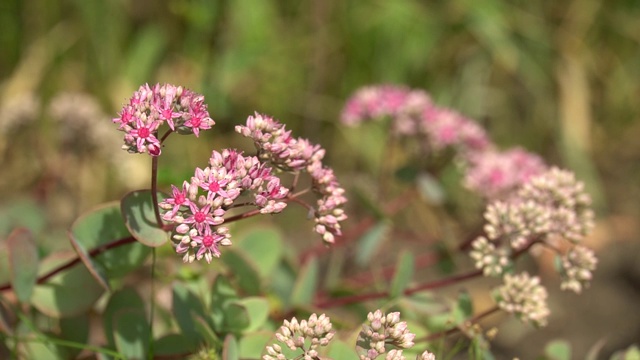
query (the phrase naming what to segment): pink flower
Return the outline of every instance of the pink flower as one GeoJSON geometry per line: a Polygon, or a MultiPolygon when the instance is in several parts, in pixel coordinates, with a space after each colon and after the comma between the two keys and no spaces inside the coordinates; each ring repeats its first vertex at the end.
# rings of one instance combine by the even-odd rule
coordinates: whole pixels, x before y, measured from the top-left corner
{"type": "Polygon", "coordinates": [[[218,245],[225,237],[213,232],[211,228],[207,227],[204,232],[200,235],[196,235],[191,238],[196,244],[197,251],[195,256],[199,261],[203,256],[207,262],[210,263],[213,257],[220,257],[220,253],[218,245]]]}
{"type": "Polygon", "coordinates": [[[465,176],[464,182],[466,187],[474,191],[487,198],[493,199],[503,197],[507,195],[529,180],[533,176],[539,175],[545,172],[547,168],[543,160],[538,156],[528,152],[520,148],[515,148],[504,152],[488,151],[475,154],[469,156],[469,164],[465,176]]]}
{"type": "Polygon", "coordinates": [[[189,208],[191,213],[188,217],[184,219],[183,224],[193,224],[200,234],[207,228],[213,226],[219,225],[223,222],[222,215],[224,215],[224,210],[220,209],[216,209],[213,213],[210,212],[211,206],[210,204],[205,205],[201,208],[193,202],[189,202],[189,208]]]}
{"type": "Polygon", "coordinates": [[[210,129],[215,123],[209,116],[203,96],[182,88],[167,84],[162,85],[158,84],[152,87],[146,84],[138,89],[129,100],[129,104],[125,105],[117,118],[113,119],[114,123],[118,124],[118,130],[125,132],[125,144],[123,148],[131,152],[138,153],[146,152],[153,156],[159,156],[161,152],[161,144],[158,138],[158,129],[165,121],[172,131],[177,130],[182,134],[192,134],[199,135],[200,130],[210,129]]]}
{"type": "Polygon", "coordinates": [[[167,198],[159,204],[161,208],[166,209],[172,209],[166,212],[164,216],[165,220],[169,220],[175,216],[181,207],[189,207],[190,201],[188,195],[189,183],[184,180],[183,185],[181,190],[175,186],[171,184],[172,192],[172,197],[167,198]]]}

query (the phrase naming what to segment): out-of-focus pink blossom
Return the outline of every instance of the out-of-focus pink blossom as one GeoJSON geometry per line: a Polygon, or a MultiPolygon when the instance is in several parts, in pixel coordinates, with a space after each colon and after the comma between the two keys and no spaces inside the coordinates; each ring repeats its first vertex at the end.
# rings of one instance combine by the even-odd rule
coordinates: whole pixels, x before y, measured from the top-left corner
{"type": "Polygon", "coordinates": [[[521,148],[515,148],[504,152],[492,151],[468,154],[468,165],[465,176],[464,183],[467,188],[489,199],[494,199],[504,197],[528,181],[531,177],[539,175],[546,171],[547,167],[542,158],[521,148]]]}

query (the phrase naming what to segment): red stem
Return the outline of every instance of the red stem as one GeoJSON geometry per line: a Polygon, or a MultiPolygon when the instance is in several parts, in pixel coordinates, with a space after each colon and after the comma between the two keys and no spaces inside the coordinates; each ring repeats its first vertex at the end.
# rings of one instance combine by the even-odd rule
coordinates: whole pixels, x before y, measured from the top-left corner
{"type": "MultiPolygon", "coordinates": [[[[429,342],[438,339],[442,337],[448,336],[456,333],[462,331],[462,329],[459,325],[455,327],[451,328],[444,331],[432,334],[419,339],[415,339],[414,342],[429,342]]],[[[475,316],[466,322],[473,324],[488,316],[499,311],[500,310],[498,306],[495,306],[475,316]]]]}
{"type": "Polygon", "coordinates": [[[162,219],[160,215],[158,202],[157,189],[157,184],[158,162],[158,156],[152,157],[151,178],[151,193],[155,216],[158,227],[162,229],[164,226],[162,219]]]}
{"type": "MultiPolygon", "coordinates": [[[[89,251],[89,256],[94,257],[113,248],[125,245],[130,243],[134,243],[136,240],[132,236],[124,238],[115,241],[111,243],[105,244],[89,251]]],[[[37,284],[41,284],[46,282],[47,280],[61,272],[72,267],[81,262],[80,257],[76,257],[67,262],[53,269],[44,275],[38,278],[36,282],[37,284]]],[[[0,291],[6,291],[12,289],[12,285],[9,283],[0,286],[0,291]]]]}
{"type": "MultiPolygon", "coordinates": [[[[443,279],[419,285],[415,287],[404,290],[404,295],[409,295],[426,290],[439,288],[447,286],[482,275],[482,270],[477,270],[475,271],[453,276],[443,279]]],[[[328,299],[315,304],[320,308],[326,308],[346,305],[358,302],[380,299],[389,296],[389,292],[385,291],[380,292],[370,293],[343,297],[335,299],[328,299]]]]}

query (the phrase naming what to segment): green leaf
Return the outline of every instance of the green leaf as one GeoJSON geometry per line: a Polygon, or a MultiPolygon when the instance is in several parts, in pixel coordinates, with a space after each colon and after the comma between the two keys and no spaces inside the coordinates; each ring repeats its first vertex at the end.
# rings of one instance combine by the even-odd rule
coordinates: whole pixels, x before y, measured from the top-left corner
{"type": "Polygon", "coordinates": [[[65,348],[61,347],[49,342],[41,342],[31,341],[24,344],[25,348],[24,350],[27,355],[29,359],[56,360],[68,358],[65,348]]]}
{"type": "Polygon", "coordinates": [[[319,269],[318,263],[316,258],[312,257],[304,265],[299,274],[293,289],[291,297],[291,305],[298,306],[311,304],[315,296],[317,286],[319,269]]]}
{"type": "Polygon", "coordinates": [[[227,309],[230,304],[238,299],[238,296],[235,290],[231,285],[228,279],[223,276],[217,276],[212,286],[211,299],[210,319],[211,319],[214,329],[219,333],[224,331],[226,327],[227,319],[229,316],[227,309]]]}
{"type": "Polygon", "coordinates": [[[396,266],[396,271],[390,287],[389,296],[392,298],[396,298],[402,295],[404,291],[409,284],[412,279],[414,271],[415,263],[414,257],[412,253],[407,251],[403,251],[399,257],[396,266]]]}
{"type": "Polygon", "coordinates": [[[198,297],[182,283],[174,283],[173,288],[173,297],[172,312],[178,325],[180,328],[182,333],[191,341],[190,345],[194,346],[199,344],[202,338],[199,334],[196,328],[195,316],[206,318],[204,307],[204,305],[198,297]]]}
{"type": "Polygon", "coordinates": [[[231,272],[236,279],[240,287],[249,295],[255,295],[259,294],[261,287],[259,272],[257,263],[250,258],[242,251],[231,248],[221,256],[222,261],[230,268],[231,272]]]}
{"type": "Polygon", "coordinates": [[[113,293],[112,293],[104,310],[102,316],[104,333],[107,338],[108,344],[113,348],[115,347],[114,328],[116,315],[128,309],[140,310],[141,312],[145,307],[144,302],[135,289],[131,288],[124,288],[113,293]]]}
{"type": "Polygon", "coordinates": [[[203,318],[197,315],[194,315],[195,328],[202,338],[207,345],[212,346],[219,343],[219,339],[213,330],[208,322],[203,318]]]}
{"type": "Polygon", "coordinates": [[[225,338],[222,355],[222,360],[239,360],[239,353],[238,344],[236,339],[233,335],[229,334],[225,338]]]}
{"type": "Polygon", "coordinates": [[[179,356],[182,358],[194,352],[195,348],[191,347],[191,341],[182,334],[167,334],[154,341],[154,355],[157,356],[170,357],[175,358],[179,356]]]}
{"type": "Polygon", "coordinates": [[[240,240],[234,241],[234,248],[239,249],[251,259],[261,279],[265,280],[271,278],[272,274],[282,257],[283,253],[283,243],[281,233],[275,229],[271,228],[258,228],[252,230],[245,234],[240,240]]]}
{"type": "Polygon", "coordinates": [[[149,324],[145,314],[144,310],[132,308],[122,309],[115,313],[114,322],[114,337],[117,350],[128,359],[133,360],[140,360],[145,359],[149,346],[149,324]]]}
{"type": "Polygon", "coordinates": [[[256,331],[264,325],[268,319],[269,311],[269,305],[268,301],[264,298],[260,297],[246,297],[239,301],[240,304],[244,306],[248,314],[249,320],[249,324],[243,331],[248,332],[256,331]]]}
{"type": "MultiPolygon", "coordinates": [[[[121,203],[121,209],[126,227],[136,240],[148,246],[155,247],[161,246],[170,239],[170,233],[158,227],[156,220],[152,198],[150,190],[137,190],[129,193],[122,198],[121,203]]],[[[160,201],[168,196],[158,191],[158,201],[160,201]]]]}
{"type": "Polygon", "coordinates": [[[463,290],[459,292],[458,298],[455,306],[452,310],[452,316],[456,324],[460,324],[471,317],[473,314],[473,306],[472,299],[469,293],[463,290]]]}
{"type": "Polygon", "coordinates": [[[335,339],[330,343],[327,355],[328,357],[333,359],[348,360],[360,360],[357,354],[354,350],[353,346],[337,339],[335,339]]]}
{"type": "Polygon", "coordinates": [[[562,340],[554,340],[547,344],[545,348],[545,354],[549,360],[571,360],[571,348],[570,344],[566,341],[562,340]]]}
{"type": "Polygon", "coordinates": [[[111,290],[108,279],[106,275],[106,270],[99,264],[94,262],[82,245],[77,241],[71,233],[69,233],[70,241],[73,247],[80,259],[97,282],[108,292],[112,291],[111,290]]]}
{"type": "MultiPolygon", "coordinates": [[[[90,322],[88,314],[83,314],[76,317],[70,317],[61,319],[59,324],[61,332],[61,337],[62,339],[80,344],[87,344],[88,342],[90,327],[90,322]]],[[[78,348],[67,347],[66,350],[69,354],[69,358],[75,358],[82,350],[78,348]]]]}
{"type": "Polygon", "coordinates": [[[228,332],[239,333],[246,330],[250,324],[250,316],[246,306],[239,301],[233,301],[226,306],[225,310],[223,332],[228,332]]]}
{"type": "MultiPolygon", "coordinates": [[[[80,245],[89,252],[93,249],[111,244],[116,241],[125,240],[132,236],[125,225],[120,208],[119,202],[111,202],[102,205],[84,214],[74,221],[69,232],[69,237],[73,237],[80,245]]],[[[105,270],[105,276],[109,279],[121,277],[141,266],[152,249],[133,241],[131,243],[112,248],[93,258],[94,262],[103,266],[105,270]]]]}
{"type": "Polygon", "coordinates": [[[368,264],[384,241],[389,233],[391,226],[388,221],[380,221],[365,233],[358,241],[355,262],[360,266],[368,264]]]}
{"type": "MultiPolygon", "coordinates": [[[[77,264],[72,267],[61,272],[48,279],[45,283],[36,285],[34,289],[31,301],[36,309],[49,316],[59,318],[79,315],[89,310],[97,300],[105,291],[97,282],[84,266],[80,264],[77,264]]],[[[42,261],[40,266],[39,277],[58,267],[71,261],[76,258],[75,254],[71,251],[63,251],[51,255],[42,261]]]]}
{"type": "Polygon", "coordinates": [[[46,224],[46,214],[44,208],[33,200],[28,198],[14,200],[0,207],[0,237],[7,235],[15,228],[22,227],[29,229],[34,234],[39,234],[44,228],[46,224]]]}
{"type": "Polygon", "coordinates": [[[16,228],[9,236],[7,240],[7,246],[11,275],[11,283],[14,291],[20,302],[27,303],[31,298],[37,278],[39,262],[38,250],[30,231],[25,228],[16,228]]]}
{"type": "Polygon", "coordinates": [[[290,305],[291,295],[292,294],[296,279],[296,272],[292,268],[288,262],[281,261],[275,270],[274,273],[270,288],[276,296],[275,299],[282,302],[281,304],[275,304],[285,309],[288,309],[290,305]]]}
{"type": "Polygon", "coordinates": [[[243,359],[261,359],[264,351],[265,347],[270,344],[274,337],[274,333],[270,331],[262,331],[245,334],[240,340],[239,345],[239,357],[243,359]]]}

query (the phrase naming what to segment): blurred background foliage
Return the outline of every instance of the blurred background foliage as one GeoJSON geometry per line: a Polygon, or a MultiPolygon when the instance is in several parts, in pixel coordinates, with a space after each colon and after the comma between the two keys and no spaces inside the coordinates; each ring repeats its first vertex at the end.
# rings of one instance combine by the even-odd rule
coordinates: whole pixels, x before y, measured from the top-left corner
{"type": "MultiPolygon", "coordinates": [[[[328,161],[340,174],[364,166],[352,153],[383,152],[383,143],[372,142],[364,149],[355,149],[337,120],[346,98],[360,86],[382,83],[404,84],[429,91],[438,104],[454,107],[487,127],[496,143],[505,147],[520,145],[545,157],[550,163],[573,169],[587,183],[604,220],[594,245],[637,238],[640,204],[640,2],[634,0],[600,1],[596,0],[550,1],[450,0],[446,1],[254,0],[211,1],[201,0],[136,1],[114,0],[2,0],[0,6],[0,160],[3,166],[0,193],[3,203],[28,196],[42,201],[51,226],[64,229],[81,211],[131,190],[148,186],[147,156],[128,156],[118,149],[120,133],[114,131],[89,135],[95,123],[73,124],[68,116],[55,120],[51,103],[60,93],[79,92],[92,96],[97,105],[96,122],[108,123],[140,83],[166,82],[182,85],[204,94],[217,127],[197,139],[172,136],[161,160],[163,186],[189,178],[195,166],[203,166],[212,149],[230,146],[245,148],[248,144],[233,134],[233,127],[255,111],[277,117],[296,133],[328,148],[328,161]]],[[[78,112],[85,111],[86,103],[77,100],[78,112]]]]}

